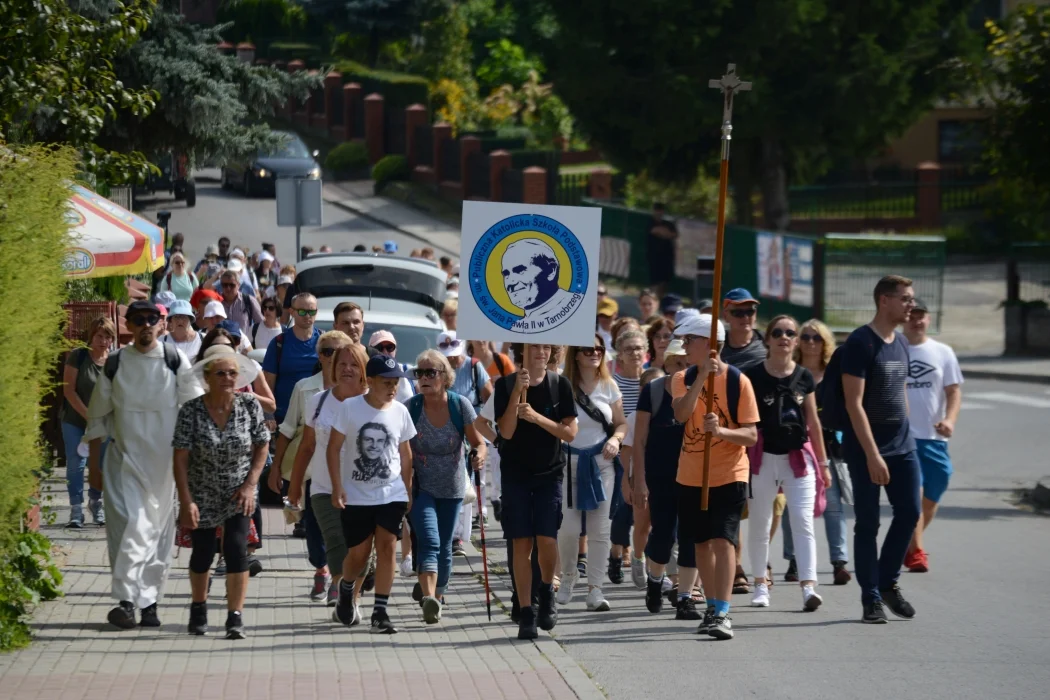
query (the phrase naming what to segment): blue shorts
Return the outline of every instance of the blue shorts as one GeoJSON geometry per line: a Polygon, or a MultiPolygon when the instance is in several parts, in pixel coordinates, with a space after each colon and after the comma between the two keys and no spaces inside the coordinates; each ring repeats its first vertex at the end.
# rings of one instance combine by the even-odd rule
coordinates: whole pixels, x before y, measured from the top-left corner
{"type": "Polygon", "coordinates": [[[501,522],[506,540],[539,537],[557,538],[562,521],[562,494],[563,488],[561,479],[535,480],[521,482],[508,480],[504,474],[501,495],[502,509],[501,522]]]}
{"type": "Polygon", "coordinates": [[[917,453],[921,469],[921,484],[923,491],[923,497],[937,504],[947,489],[953,470],[951,459],[948,452],[948,442],[940,440],[930,440],[916,439],[917,453]]]}

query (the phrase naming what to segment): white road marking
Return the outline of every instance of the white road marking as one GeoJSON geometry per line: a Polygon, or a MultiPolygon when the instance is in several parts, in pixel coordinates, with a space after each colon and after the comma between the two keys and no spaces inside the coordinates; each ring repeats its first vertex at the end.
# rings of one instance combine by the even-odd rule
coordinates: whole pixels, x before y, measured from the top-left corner
{"type": "Polygon", "coordinates": [[[1011,404],[1033,408],[1037,408],[1046,409],[1050,408],[1050,399],[1047,399],[1034,396],[1019,394],[1012,394],[1004,392],[979,392],[967,394],[967,398],[1011,404]]]}
{"type": "Polygon", "coordinates": [[[992,410],[995,408],[993,406],[986,404],[979,403],[966,401],[964,400],[959,407],[963,410],[992,410]]]}

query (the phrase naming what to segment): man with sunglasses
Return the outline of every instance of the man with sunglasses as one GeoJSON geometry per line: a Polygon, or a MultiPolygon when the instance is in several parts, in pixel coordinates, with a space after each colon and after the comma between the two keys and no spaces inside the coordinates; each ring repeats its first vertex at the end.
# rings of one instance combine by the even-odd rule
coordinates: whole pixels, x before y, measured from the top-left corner
{"type": "Polygon", "coordinates": [[[238,274],[232,270],[226,270],[220,278],[222,302],[227,318],[238,323],[242,329],[250,329],[254,324],[263,322],[264,318],[258,301],[255,296],[244,291],[238,274]]]}
{"type": "Polygon", "coordinates": [[[85,438],[89,444],[88,468],[91,488],[105,492],[107,515],[107,540],[112,578],[111,594],[120,604],[108,613],[108,622],[121,629],[136,627],[135,609],[141,610],[141,626],[160,627],[156,606],[169,568],[175,532],[174,494],[175,490],[171,443],[180,406],[203,393],[188,359],[179,349],[158,342],[159,309],[150,301],[136,301],[128,306],[125,323],[134,343],[110,355],[94,389],[88,408],[88,422],[85,438]],[[100,465],[100,444],[109,437],[104,469],[100,465]]]}
{"type": "Polygon", "coordinates": [[[274,416],[279,424],[283,421],[288,408],[290,397],[297,382],[314,374],[318,364],[316,344],[321,331],[314,326],[317,313],[317,299],[310,293],[300,293],[292,299],[291,308],[292,328],[273,339],[268,346],[262,364],[265,378],[273,391],[278,406],[274,416]]]}
{"type": "Polygon", "coordinates": [[[766,357],[766,350],[761,332],[755,328],[758,302],[745,288],[736,288],[729,291],[723,298],[723,319],[728,328],[727,339],[721,352],[721,359],[726,363],[734,366],[743,371],[764,361],[766,357]]]}

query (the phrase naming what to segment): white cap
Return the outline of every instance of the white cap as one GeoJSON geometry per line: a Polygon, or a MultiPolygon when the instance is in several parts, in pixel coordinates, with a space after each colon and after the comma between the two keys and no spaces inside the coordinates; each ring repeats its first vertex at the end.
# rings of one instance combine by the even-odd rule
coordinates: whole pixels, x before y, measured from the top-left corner
{"type": "Polygon", "coordinates": [[[275,260],[274,256],[265,250],[258,253],[258,259],[259,263],[267,261],[272,262],[275,260]]]}
{"type": "Polygon", "coordinates": [[[246,256],[244,252],[239,248],[234,248],[228,256],[232,258],[235,257],[239,257],[242,261],[246,260],[246,256]]]}
{"type": "Polygon", "coordinates": [[[211,301],[206,305],[203,318],[207,319],[208,318],[218,317],[224,319],[228,318],[222,303],[218,301],[211,301]]]}
{"type": "Polygon", "coordinates": [[[288,275],[283,275],[278,277],[277,286],[284,285],[286,284],[290,286],[293,282],[293,278],[288,275]]]}
{"type": "Polygon", "coordinates": [[[678,326],[685,322],[686,319],[690,317],[699,315],[699,310],[692,308],[682,308],[675,313],[675,325],[678,326]]]}
{"type": "Polygon", "coordinates": [[[466,351],[466,341],[459,340],[455,331],[446,331],[438,334],[438,350],[447,357],[459,357],[465,355],[466,351]]]}
{"type": "MultiPolygon", "coordinates": [[[[674,328],[674,335],[680,337],[691,335],[707,338],[711,338],[711,330],[712,318],[710,314],[689,314],[674,328]]],[[[717,321],[717,341],[722,342],[725,340],[725,330],[721,321],[717,321]]]]}
{"type": "Polygon", "coordinates": [[[241,260],[237,258],[231,257],[228,261],[227,266],[227,270],[234,273],[238,274],[242,272],[244,268],[244,264],[241,260]]]}

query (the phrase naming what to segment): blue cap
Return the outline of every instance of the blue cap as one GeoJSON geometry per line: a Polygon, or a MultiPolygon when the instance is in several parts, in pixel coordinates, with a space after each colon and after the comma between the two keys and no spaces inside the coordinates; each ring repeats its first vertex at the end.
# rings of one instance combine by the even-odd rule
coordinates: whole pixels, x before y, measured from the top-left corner
{"type": "Polygon", "coordinates": [[[194,313],[191,304],[185,300],[177,300],[168,307],[168,312],[169,318],[178,315],[194,317],[194,313]]]}
{"type": "Polygon", "coordinates": [[[734,288],[725,294],[723,301],[724,306],[732,304],[736,304],[751,303],[757,304],[761,303],[745,288],[734,288]]]}
{"type": "Polygon", "coordinates": [[[240,326],[236,321],[225,319],[217,324],[216,328],[221,328],[227,331],[231,337],[240,338],[242,334],[240,326]]]}
{"type": "Polygon", "coordinates": [[[660,310],[662,314],[675,313],[683,307],[683,303],[681,297],[676,294],[672,293],[663,297],[660,303],[660,310]]]}
{"type": "Polygon", "coordinates": [[[366,368],[366,377],[400,378],[409,376],[393,358],[380,354],[376,354],[369,359],[366,368]]]}
{"type": "Polygon", "coordinates": [[[396,253],[398,249],[398,246],[396,242],[391,240],[389,240],[384,243],[384,251],[387,253],[396,253]]]}

